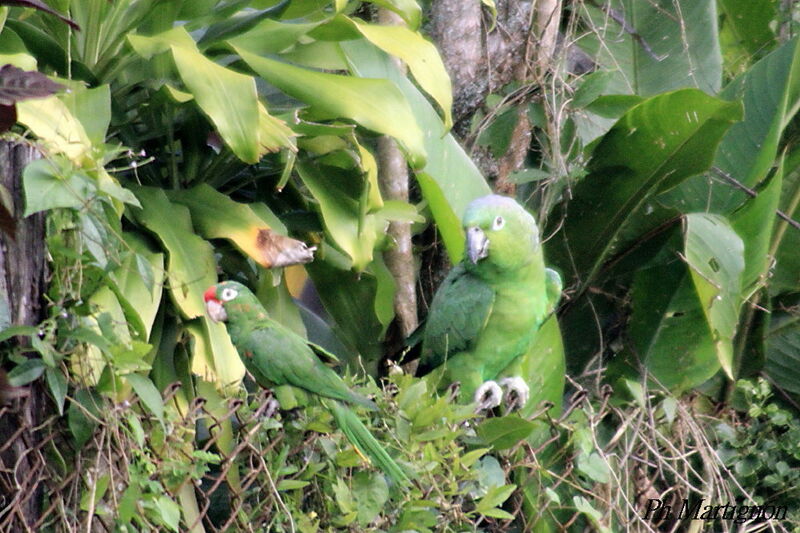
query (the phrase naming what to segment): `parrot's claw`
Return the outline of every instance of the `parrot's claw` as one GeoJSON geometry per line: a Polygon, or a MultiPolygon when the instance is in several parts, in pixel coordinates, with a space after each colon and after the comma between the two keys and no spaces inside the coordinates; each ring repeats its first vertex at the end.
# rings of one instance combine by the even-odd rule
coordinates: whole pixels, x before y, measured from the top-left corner
{"type": "Polygon", "coordinates": [[[490,410],[501,404],[503,393],[502,388],[494,381],[490,380],[483,383],[476,391],[474,395],[474,401],[477,405],[475,411],[477,413],[490,410]]]}
{"type": "Polygon", "coordinates": [[[450,384],[447,388],[447,396],[450,402],[454,402],[458,398],[460,389],[460,383],[461,382],[457,381],[450,384]]]}
{"type": "Polygon", "coordinates": [[[506,391],[506,403],[508,412],[520,409],[527,404],[530,394],[530,389],[524,379],[518,376],[502,378],[499,383],[506,391]]]}
{"type": "Polygon", "coordinates": [[[266,406],[264,412],[264,418],[272,418],[280,407],[280,405],[277,399],[273,397],[266,400],[266,406]]]}

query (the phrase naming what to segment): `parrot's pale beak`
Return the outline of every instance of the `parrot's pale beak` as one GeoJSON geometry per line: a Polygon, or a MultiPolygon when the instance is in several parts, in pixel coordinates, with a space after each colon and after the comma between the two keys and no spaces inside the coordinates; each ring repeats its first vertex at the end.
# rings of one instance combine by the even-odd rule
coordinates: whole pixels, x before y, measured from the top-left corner
{"type": "Polygon", "coordinates": [[[211,286],[204,294],[204,298],[206,310],[209,317],[213,322],[223,322],[227,320],[227,314],[222,303],[216,298],[216,286],[211,286]]]}
{"type": "Polygon", "coordinates": [[[475,265],[479,260],[488,256],[489,246],[489,241],[484,232],[481,228],[473,226],[468,228],[466,241],[467,247],[467,255],[470,261],[475,265]]]}

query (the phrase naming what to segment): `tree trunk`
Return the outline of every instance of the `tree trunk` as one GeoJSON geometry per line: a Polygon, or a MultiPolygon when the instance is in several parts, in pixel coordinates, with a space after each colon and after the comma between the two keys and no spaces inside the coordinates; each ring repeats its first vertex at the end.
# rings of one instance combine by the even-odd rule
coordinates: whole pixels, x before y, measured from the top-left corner
{"type": "MultiPolygon", "coordinates": [[[[4,197],[3,203],[12,216],[13,223],[6,225],[0,233],[0,329],[13,325],[37,325],[42,317],[42,295],[45,283],[45,220],[43,212],[24,218],[24,197],[22,187],[22,171],[29,162],[41,156],[32,145],[0,140],[0,184],[5,190],[0,189],[4,197]],[[13,238],[7,232],[12,231],[13,238]]],[[[44,417],[45,401],[44,392],[35,384],[22,391],[0,390],[0,531],[37,531],[36,523],[40,514],[42,474],[46,464],[39,448],[40,438],[36,430],[44,417]]],[[[3,372],[0,389],[7,385],[3,372]]],[[[0,362],[7,366],[8,362],[4,357],[0,362]]]]}

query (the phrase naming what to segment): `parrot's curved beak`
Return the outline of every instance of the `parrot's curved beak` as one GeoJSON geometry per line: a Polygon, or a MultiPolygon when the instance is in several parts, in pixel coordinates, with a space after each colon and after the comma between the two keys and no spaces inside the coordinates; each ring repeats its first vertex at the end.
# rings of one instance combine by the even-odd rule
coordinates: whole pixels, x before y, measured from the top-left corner
{"type": "Polygon", "coordinates": [[[484,231],[480,228],[476,226],[467,228],[466,246],[467,244],[467,255],[470,261],[475,265],[479,260],[488,256],[489,246],[489,241],[484,231]]]}
{"type": "Polygon", "coordinates": [[[216,298],[216,285],[208,288],[204,294],[204,298],[206,310],[209,317],[213,322],[224,322],[227,318],[227,314],[222,303],[216,298]]]}

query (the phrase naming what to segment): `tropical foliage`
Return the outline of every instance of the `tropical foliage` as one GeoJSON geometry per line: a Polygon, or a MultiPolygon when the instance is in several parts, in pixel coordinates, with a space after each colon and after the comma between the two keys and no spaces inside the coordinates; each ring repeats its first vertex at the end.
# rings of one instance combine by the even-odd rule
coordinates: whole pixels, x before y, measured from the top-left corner
{"type": "MultiPolygon", "coordinates": [[[[527,372],[535,385],[527,410],[481,420],[385,359],[384,341],[394,315],[395,282],[381,255],[394,244],[386,234],[389,221],[412,222],[421,258],[426,225],[435,224],[447,257],[458,260],[464,250],[460,216],[468,202],[492,189],[453,134],[451,84],[439,54],[424,32],[425,6],[410,0],[353,1],[339,0],[53,0],[0,6],[0,63],[45,74],[67,89],[51,96],[12,100],[17,122],[8,139],[36,143],[43,155],[24,170],[25,214],[47,212],[48,314],[38,327],[13,326],[6,302],[0,302],[0,336],[6,343],[2,362],[14,387],[44,382],[52,411],[46,430],[50,487],[42,520],[48,527],[156,530],[459,530],[561,526],[612,531],[641,517],[638,497],[684,483],[679,496],[757,502],[786,496],[781,485],[796,479],[797,448],[780,444],[780,434],[798,431],[796,409],[770,401],[768,384],[736,381],[762,375],[793,403],[800,393],[800,323],[796,209],[800,195],[796,116],[800,103],[800,54],[796,15],[773,0],[703,0],[576,2],[561,14],[565,46],[549,63],[544,85],[505,87],[473,122],[477,148],[502,156],[523,108],[533,133],[525,165],[512,175],[518,195],[542,221],[546,259],[565,279],[564,304],[536,338],[541,357],[527,372]],[[407,493],[389,485],[335,431],[326,410],[298,390],[278,388],[281,414],[269,413],[265,393],[254,389],[224,329],[204,316],[202,292],[222,276],[250,285],[275,319],[336,355],[347,382],[376,398],[381,413],[359,413],[417,481],[407,493]],[[376,146],[380,135],[395,139],[413,174],[413,202],[389,201],[381,191],[376,146]],[[316,247],[313,262],[276,269],[288,254],[303,254],[300,241],[316,247]],[[577,72],[569,59],[571,49],[592,58],[591,71],[577,72]],[[377,25],[378,8],[397,13],[403,25],[377,25]],[[569,409],[561,410],[565,376],[571,379],[569,409]],[[680,399],[687,391],[702,392],[704,401],[680,399]],[[773,452],[785,467],[769,472],[773,452]],[[725,411],[716,419],[711,404],[725,411]]],[[[0,70],[0,93],[15,86],[0,70]]]]}

